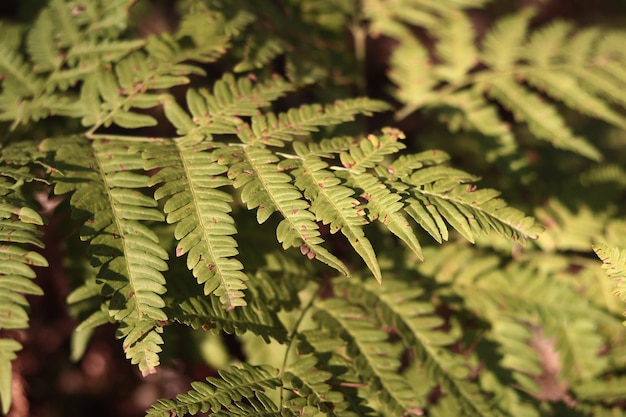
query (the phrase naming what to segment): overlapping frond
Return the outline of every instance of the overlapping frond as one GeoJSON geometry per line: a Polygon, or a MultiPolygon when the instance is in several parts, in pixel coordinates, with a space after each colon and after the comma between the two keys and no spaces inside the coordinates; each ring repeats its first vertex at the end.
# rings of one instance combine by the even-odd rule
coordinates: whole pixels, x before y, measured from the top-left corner
{"type": "Polygon", "coordinates": [[[346,275],[350,274],[343,262],[321,245],[324,241],[320,234],[319,227],[315,222],[315,215],[308,209],[309,204],[302,196],[298,189],[293,185],[291,176],[279,170],[277,163],[279,158],[267,149],[259,146],[247,146],[241,148],[242,153],[240,161],[230,167],[229,174],[236,188],[242,188],[241,195],[242,200],[251,209],[257,208],[257,220],[261,223],[265,222],[274,212],[280,213],[282,219],[277,228],[276,233],[277,238],[284,248],[296,247],[310,259],[316,258],[346,275]]]}
{"type": "Polygon", "coordinates": [[[71,341],[71,352],[70,356],[73,361],[77,361],[81,359],[85,353],[92,335],[96,328],[107,323],[112,323],[114,320],[109,313],[109,302],[107,298],[102,295],[102,284],[97,281],[96,277],[97,273],[97,269],[88,265],[82,265],[80,277],[81,281],[80,285],[71,292],[66,299],[70,313],[79,323],[74,330],[71,341]]]}
{"type": "Polygon", "coordinates": [[[32,267],[43,267],[48,266],[46,259],[35,251],[30,250],[32,246],[43,248],[44,244],[40,239],[41,233],[36,226],[44,224],[44,219],[32,206],[22,192],[23,183],[36,179],[27,167],[14,167],[4,163],[0,167],[0,336],[0,400],[3,414],[7,414],[11,406],[12,360],[16,357],[15,353],[21,349],[21,343],[7,337],[4,330],[28,328],[28,319],[29,305],[26,295],[43,295],[43,290],[32,281],[36,275],[32,267]]]}
{"type": "Polygon", "coordinates": [[[509,239],[517,240],[536,239],[542,228],[522,212],[506,205],[504,201],[496,197],[500,193],[490,189],[478,189],[473,185],[467,183],[477,179],[464,172],[441,165],[434,165],[448,157],[443,153],[439,159],[422,167],[428,160],[415,160],[415,167],[404,166],[409,159],[398,159],[402,165],[394,167],[395,162],[389,166],[387,174],[391,185],[404,195],[407,205],[405,210],[412,217],[430,234],[439,242],[448,238],[448,231],[444,220],[467,239],[472,242],[482,233],[492,230],[509,239]]]}
{"type": "Polygon", "coordinates": [[[504,268],[499,266],[498,257],[477,257],[475,253],[467,248],[449,246],[443,249],[429,265],[421,265],[420,269],[425,275],[434,277],[437,281],[450,283],[469,309],[485,319],[492,327],[486,336],[497,343],[502,354],[501,365],[511,370],[516,381],[522,389],[541,399],[570,401],[569,390],[594,379],[608,368],[607,358],[600,357],[598,353],[607,339],[607,335],[601,333],[599,323],[608,328],[615,328],[616,319],[591,302],[575,286],[580,285],[580,280],[573,281],[571,285],[558,276],[559,271],[568,265],[556,265],[550,258],[544,263],[531,257],[525,262],[511,263],[504,268]]]}
{"type": "Polygon", "coordinates": [[[160,169],[151,179],[152,184],[162,184],[155,192],[155,199],[165,201],[164,208],[168,223],[176,224],[174,235],[179,242],[176,251],[177,256],[187,255],[187,267],[192,270],[199,283],[203,285],[205,294],[215,293],[228,311],[239,305],[245,305],[242,291],[245,287],[246,275],[242,272],[243,266],[237,258],[237,243],[233,237],[237,232],[234,221],[230,215],[232,196],[219,188],[232,182],[224,175],[227,168],[212,161],[211,149],[214,145],[210,142],[195,142],[185,139],[177,141],[163,141],[148,148],[143,154],[146,161],[145,170],[160,169]]]}
{"type": "MultiPolygon", "coordinates": [[[[625,126],[623,87],[624,47],[614,41],[623,34],[603,32],[593,29],[576,33],[573,25],[566,22],[558,21],[536,30],[529,29],[533,14],[532,10],[524,10],[498,21],[488,33],[478,48],[474,46],[471,28],[465,15],[456,11],[429,16],[439,23],[421,22],[417,24],[430,30],[437,37],[437,48],[432,52],[413,35],[408,32],[399,37],[401,44],[393,53],[390,77],[398,87],[398,98],[405,103],[405,108],[398,113],[401,118],[420,108],[454,109],[458,116],[449,120],[451,128],[474,129],[485,135],[501,137],[510,135],[510,130],[492,103],[488,103],[485,99],[493,100],[506,109],[536,137],[550,142],[556,147],[572,151],[594,160],[601,160],[602,156],[594,145],[576,133],[568,124],[559,106],[563,105],[581,113],[619,127],[625,126]]],[[[396,25],[404,19],[397,17],[396,25]]]]}
{"type": "Polygon", "coordinates": [[[593,250],[602,261],[602,268],[605,269],[607,276],[615,282],[615,288],[612,293],[623,301],[626,301],[626,294],[624,280],[626,277],[626,249],[612,247],[604,243],[598,243],[594,245],[593,250]]]}
{"type": "Polygon", "coordinates": [[[384,102],[367,98],[359,98],[338,101],[331,105],[323,106],[318,104],[301,106],[276,115],[271,113],[261,116],[253,117],[250,125],[243,125],[238,133],[238,137],[246,144],[263,144],[273,146],[284,146],[283,142],[291,141],[296,137],[301,136],[305,137],[318,130],[319,126],[328,126],[337,125],[354,120],[357,115],[371,115],[375,112],[387,111],[389,106],[384,102]]]}
{"type": "Polygon", "coordinates": [[[447,0],[443,1],[431,0],[415,2],[410,0],[394,0],[390,1],[380,0],[365,0],[363,6],[363,13],[371,22],[370,32],[376,36],[382,34],[400,39],[404,38],[411,32],[406,24],[435,29],[438,23],[438,14],[453,14],[457,15],[460,10],[482,6],[491,0],[447,0]]]}
{"type": "MultiPolygon", "coordinates": [[[[138,109],[152,108],[160,104],[159,97],[153,91],[188,83],[190,74],[204,74],[202,68],[184,61],[212,62],[223,54],[231,36],[226,22],[219,26],[206,26],[203,37],[192,36],[191,46],[186,40],[189,35],[185,25],[173,36],[164,34],[146,39],[126,40],[120,39],[126,27],[128,9],[133,1],[117,0],[109,3],[89,2],[80,8],[64,1],[57,1],[43,9],[26,38],[29,60],[25,60],[0,44],[0,50],[4,52],[0,61],[0,69],[3,73],[2,92],[0,96],[0,120],[12,120],[14,125],[55,115],[82,118],[83,125],[94,128],[114,124],[126,128],[133,128],[156,125],[156,120],[138,109]]],[[[199,10],[194,16],[198,19],[214,19],[214,13],[199,10]]]]}
{"type": "Polygon", "coordinates": [[[97,278],[102,284],[102,294],[110,299],[108,306],[109,314],[119,325],[119,335],[124,338],[124,349],[132,362],[138,364],[144,374],[153,372],[158,362],[161,326],[168,319],[163,311],[164,303],[161,296],[165,291],[165,280],[161,272],[167,269],[168,255],[160,245],[157,235],[142,222],[163,220],[162,214],[156,208],[157,202],[139,191],[149,185],[149,177],[142,174],[144,160],[130,145],[125,143],[104,141],[88,142],[78,137],[72,137],[62,143],[60,139],[51,139],[44,145],[56,150],[55,163],[59,174],[56,178],[55,193],[62,194],[73,192],[70,202],[77,217],[88,217],[81,230],[81,239],[90,243],[91,263],[99,269],[97,278]]]}
{"type": "Polygon", "coordinates": [[[285,404],[287,408],[295,412],[299,411],[305,415],[318,415],[318,412],[328,416],[337,417],[356,417],[355,413],[347,409],[347,404],[344,397],[341,392],[334,390],[331,384],[332,372],[321,370],[316,367],[318,360],[314,355],[310,354],[303,356],[289,366],[283,376],[284,385],[287,390],[296,395],[285,404]]]}
{"type": "Polygon", "coordinates": [[[222,410],[226,413],[236,409],[242,400],[253,401],[258,393],[279,387],[281,383],[276,370],[266,366],[253,366],[242,363],[242,367],[232,367],[227,371],[219,371],[220,378],[208,377],[205,382],[192,382],[192,389],[188,393],[177,396],[176,400],[160,400],[148,411],[147,416],[154,417],[167,417],[173,414],[181,416],[188,414],[195,414],[199,412],[209,412],[216,413],[222,410]]]}
{"type": "Polygon", "coordinates": [[[352,360],[362,380],[369,381],[367,385],[369,391],[382,397],[382,402],[388,409],[389,415],[420,415],[424,404],[419,399],[406,379],[398,373],[401,363],[393,346],[389,341],[389,334],[382,330],[378,322],[361,307],[339,298],[334,298],[318,303],[314,317],[323,327],[339,334],[346,342],[347,353],[352,360]]]}
{"type": "Polygon", "coordinates": [[[4,80],[0,97],[0,118],[13,121],[14,125],[54,115],[63,115],[73,117],[81,117],[81,109],[75,105],[76,97],[66,90],[102,64],[118,60],[130,52],[144,45],[144,40],[123,41],[110,39],[120,35],[126,27],[129,6],[131,2],[124,0],[117,0],[104,4],[96,2],[90,2],[80,7],[74,6],[67,1],[52,1],[48,6],[43,8],[26,37],[25,44],[31,62],[26,62],[9,51],[5,51],[0,67],[3,73],[8,72],[11,76],[4,80]],[[16,113],[15,108],[19,102],[20,112],[16,113]]]}
{"type": "Polygon", "coordinates": [[[595,212],[585,205],[581,205],[577,208],[577,212],[573,212],[562,202],[552,198],[542,207],[536,209],[534,215],[545,227],[545,232],[537,242],[538,246],[547,251],[564,250],[573,250],[583,252],[588,252],[592,244],[604,234],[604,229],[607,225],[607,215],[600,212],[595,212]]]}
{"type": "Polygon", "coordinates": [[[487,416],[499,415],[492,404],[479,394],[480,388],[475,382],[471,382],[463,371],[465,359],[448,352],[445,348],[456,342],[454,335],[441,330],[444,320],[435,314],[435,306],[422,296],[424,290],[409,287],[406,283],[396,280],[375,288],[369,283],[343,283],[340,287],[350,301],[368,308],[375,308],[380,320],[395,330],[408,348],[412,350],[416,361],[432,382],[440,383],[445,396],[441,401],[455,403],[452,407],[458,410],[458,415],[487,416]]]}
{"type": "Polygon", "coordinates": [[[190,88],[187,92],[187,105],[192,117],[191,121],[175,123],[179,134],[189,135],[192,131],[200,133],[236,133],[235,127],[241,123],[240,116],[254,116],[258,114],[260,108],[269,107],[273,101],[294,89],[293,85],[277,75],[267,80],[256,83],[247,77],[236,78],[231,74],[226,74],[214,84],[212,93],[205,89],[195,90],[190,88]]]}

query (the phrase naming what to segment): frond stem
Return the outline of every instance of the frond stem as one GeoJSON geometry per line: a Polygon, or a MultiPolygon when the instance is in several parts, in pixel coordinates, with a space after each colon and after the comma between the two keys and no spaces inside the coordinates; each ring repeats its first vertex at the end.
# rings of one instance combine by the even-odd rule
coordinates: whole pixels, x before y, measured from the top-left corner
{"type": "MultiPolygon", "coordinates": [[[[280,370],[279,377],[281,382],[284,374],[291,349],[294,344],[298,330],[304,319],[314,304],[320,294],[323,290],[323,285],[319,285],[319,286],[313,295],[302,310],[298,318],[294,324],[287,339],[287,345],[280,370]]],[[[281,384],[280,389],[280,393],[279,410],[283,408],[284,396],[284,385],[281,384]]]]}
{"type": "Polygon", "coordinates": [[[134,136],[130,136],[110,134],[98,134],[94,133],[90,131],[86,132],[85,135],[86,138],[92,140],[107,140],[114,141],[137,142],[157,142],[164,139],[162,138],[152,137],[134,136]]]}

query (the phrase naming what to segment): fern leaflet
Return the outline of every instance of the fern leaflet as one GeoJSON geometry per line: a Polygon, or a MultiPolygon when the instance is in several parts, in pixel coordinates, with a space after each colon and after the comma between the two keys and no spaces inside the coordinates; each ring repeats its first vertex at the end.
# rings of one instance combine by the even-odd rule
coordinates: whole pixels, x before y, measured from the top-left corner
{"type": "Polygon", "coordinates": [[[250,365],[244,364],[239,368],[233,367],[226,371],[219,371],[221,379],[210,377],[204,382],[192,382],[192,389],[188,393],[177,396],[176,401],[160,399],[148,412],[147,417],[166,417],[173,414],[178,415],[192,414],[211,411],[215,413],[223,409],[231,410],[233,404],[244,399],[253,400],[257,393],[276,388],[280,386],[280,381],[275,370],[266,366],[260,366],[254,367],[250,365]]]}
{"type": "MultiPolygon", "coordinates": [[[[90,216],[81,229],[81,239],[91,242],[91,264],[99,268],[97,278],[103,285],[102,289],[103,295],[111,298],[108,306],[111,317],[120,323],[119,336],[124,338],[124,349],[133,363],[138,363],[143,374],[153,373],[158,362],[161,326],[168,318],[162,311],[164,304],[161,296],[165,291],[165,281],[161,272],[167,269],[167,253],[160,247],[157,235],[140,221],[162,221],[162,214],[155,209],[156,201],[136,190],[149,186],[149,177],[132,171],[143,169],[143,159],[127,144],[117,142],[97,141],[92,144],[76,137],[71,137],[56,150],[55,161],[59,170],[67,175],[56,177],[55,193],[60,194],[73,192],[70,202],[77,216],[90,216]]],[[[60,139],[46,141],[43,147],[57,149],[60,139]]]]}
{"type": "Polygon", "coordinates": [[[44,218],[30,206],[22,192],[22,187],[25,181],[32,181],[36,179],[27,167],[16,168],[4,163],[0,167],[0,266],[0,337],[0,387],[0,399],[3,414],[7,414],[11,406],[11,392],[12,370],[11,361],[16,358],[16,352],[22,349],[21,343],[6,337],[5,330],[28,328],[28,314],[29,304],[25,295],[43,295],[42,289],[34,283],[35,273],[31,266],[48,267],[46,259],[36,252],[26,249],[24,245],[43,247],[37,225],[44,224],[44,218]]]}

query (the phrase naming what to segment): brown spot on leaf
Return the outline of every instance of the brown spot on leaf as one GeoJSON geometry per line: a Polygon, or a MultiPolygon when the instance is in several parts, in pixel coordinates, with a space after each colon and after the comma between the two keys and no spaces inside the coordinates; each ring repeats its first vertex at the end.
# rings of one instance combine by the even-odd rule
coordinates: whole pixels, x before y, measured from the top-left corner
{"type": "Polygon", "coordinates": [[[556,348],[556,339],[545,335],[541,327],[537,326],[532,329],[533,338],[530,340],[529,344],[538,354],[542,371],[541,375],[531,375],[540,389],[536,392],[530,392],[529,394],[541,401],[561,401],[570,407],[574,407],[577,403],[568,392],[568,380],[561,380],[561,372],[560,355],[556,348]]]}

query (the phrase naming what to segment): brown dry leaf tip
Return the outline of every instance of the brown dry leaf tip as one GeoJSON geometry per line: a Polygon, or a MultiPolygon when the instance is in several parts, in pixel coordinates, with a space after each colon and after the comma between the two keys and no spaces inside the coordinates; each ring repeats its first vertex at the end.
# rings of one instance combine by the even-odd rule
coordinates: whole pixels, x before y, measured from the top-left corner
{"type": "Polygon", "coordinates": [[[540,359],[540,363],[542,370],[542,374],[531,376],[539,387],[539,392],[530,392],[528,393],[540,401],[562,401],[570,407],[574,407],[577,403],[568,392],[568,380],[559,381],[559,376],[561,372],[560,355],[556,348],[556,341],[554,337],[547,337],[540,326],[535,326],[531,330],[534,337],[530,340],[529,344],[537,353],[540,359]]]}

